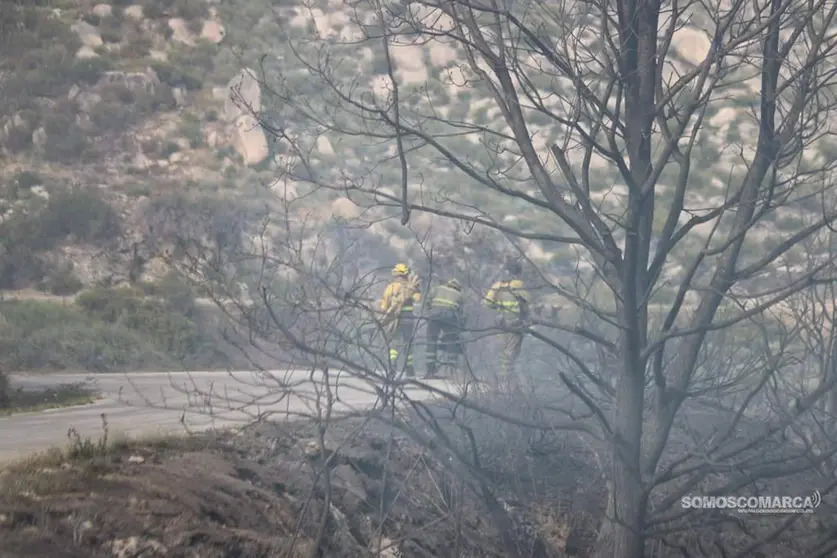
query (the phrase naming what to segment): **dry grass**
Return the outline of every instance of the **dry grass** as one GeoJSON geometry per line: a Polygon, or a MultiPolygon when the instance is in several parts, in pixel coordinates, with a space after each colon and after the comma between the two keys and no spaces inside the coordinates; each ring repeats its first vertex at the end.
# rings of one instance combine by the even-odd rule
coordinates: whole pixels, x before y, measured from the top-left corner
{"type": "Polygon", "coordinates": [[[13,414],[37,412],[52,409],[89,404],[101,399],[101,395],[95,393],[77,384],[70,384],[54,389],[32,391],[14,390],[9,395],[9,402],[5,408],[0,409],[0,416],[8,416],[13,414]]]}
{"type": "Polygon", "coordinates": [[[69,466],[81,461],[105,459],[117,454],[132,453],[145,454],[157,452],[178,451],[202,451],[212,446],[218,439],[218,433],[207,432],[195,435],[173,434],[166,432],[151,432],[140,435],[130,435],[123,433],[110,433],[106,418],[103,413],[103,433],[97,440],[89,437],[82,438],[72,427],[68,432],[68,443],[0,464],[0,473],[21,474],[39,474],[46,470],[69,466]]]}

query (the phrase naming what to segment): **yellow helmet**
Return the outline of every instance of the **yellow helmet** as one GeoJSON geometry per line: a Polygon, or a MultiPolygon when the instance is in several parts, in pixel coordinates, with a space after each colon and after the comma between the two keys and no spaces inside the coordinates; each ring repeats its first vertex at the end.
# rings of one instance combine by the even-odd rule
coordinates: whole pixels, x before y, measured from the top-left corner
{"type": "Polygon", "coordinates": [[[409,268],[406,264],[402,263],[397,263],[394,267],[391,274],[395,277],[401,276],[405,276],[409,274],[409,268]]]}

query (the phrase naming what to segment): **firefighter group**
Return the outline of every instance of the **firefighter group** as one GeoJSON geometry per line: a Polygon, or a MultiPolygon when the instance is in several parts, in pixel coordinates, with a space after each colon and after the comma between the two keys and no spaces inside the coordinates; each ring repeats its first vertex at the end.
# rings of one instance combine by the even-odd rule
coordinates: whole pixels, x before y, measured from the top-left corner
{"type": "MultiPolygon", "coordinates": [[[[451,277],[431,288],[426,301],[422,301],[420,279],[406,264],[398,263],[392,270],[393,279],[384,291],[380,303],[383,327],[388,338],[390,363],[394,367],[401,359],[406,377],[415,377],[413,349],[419,314],[426,320],[426,378],[438,377],[443,366],[459,371],[462,364],[468,367],[462,335],[465,324],[464,304],[462,287],[456,278],[451,277]]],[[[503,276],[493,283],[481,302],[495,313],[496,323],[501,332],[500,381],[504,383],[513,377],[515,364],[521,352],[524,328],[529,320],[531,297],[521,278],[522,266],[517,259],[508,259],[503,268],[503,276]]]]}

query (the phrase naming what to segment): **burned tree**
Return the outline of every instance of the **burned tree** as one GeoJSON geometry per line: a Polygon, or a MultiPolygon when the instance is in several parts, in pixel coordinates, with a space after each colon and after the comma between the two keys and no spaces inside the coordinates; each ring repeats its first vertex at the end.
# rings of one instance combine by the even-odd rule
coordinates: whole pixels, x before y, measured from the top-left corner
{"type": "MultiPolygon", "coordinates": [[[[641,557],[651,536],[676,546],[664,533],[681,515],[671,511],[679,495],[706,488],[709,476],[724,473],[714,491],[742,489],[742,479],[773,478],[820,466],[835,450],[825,436],[817,452],[775,435],[811,413],[834,387],[831,358],[810,353],[832,350],[787,324],[788,308],[816,307],[814,292],[835,279],[828,248],[835,218],[833,125],[836,35],[831,31],[837,7],[833,2],[780,0],[717,3],[577,0],[559,3],[449,0],[388,3],[360,0],[344,13],[339,32],[328,29],[328,17],[320,9],[298,10],[291,22],[310,24],[292,38],[293,71],[264,71],[264,87],[281,103],[285,128],[269,128],[285,152],[278,179],[294,190],[294,201],[348,199],[359,208],[352,218],[370,228],[388,217],[412,228],[411,245],[432,246],[443,241],[418,219],[428,215],[441,227],[491,230],[528,261],[530,271],[564,302],[557,316],[541,317],[529,331],[531,339],[555,355],[541,379],[562,387],[587,414],[540,420],[553,428],[574,428],[602,442],[607,454],[608,512],[599,534],[598,556],[641,557]],[[674,430],[710,397],[727,421],[697,435],[698,453],[671,442],[674,430]],[[812,371],[793,404],[775,379],[797,377],[804,359],[812,371]],[[767,441],[785,461],[757,461],[750,449],[767,441]],[[555,254],[570,264],[557,271],[547,264],[555,254]],[[340,146],[340,156],[323,154],[322,142],[340,146]],[[426,54],[437,66],[428,70],[420,61],[426,54]]],[[[369,378],[385,364],[344,347],[366,343],[351,320],[371,309],[368,283],[356,276],[347,290],[328,261],[304,263],[304,255],[293,264],[298,276],[319,279],[330,300],[328,308],[314,308],[317,340],[334,333],[327,345],[307,340],[284,320],[271,320],[286,344],[369,378]]],[[[277,261],[267,250],[262,261],[277,261]]]]}

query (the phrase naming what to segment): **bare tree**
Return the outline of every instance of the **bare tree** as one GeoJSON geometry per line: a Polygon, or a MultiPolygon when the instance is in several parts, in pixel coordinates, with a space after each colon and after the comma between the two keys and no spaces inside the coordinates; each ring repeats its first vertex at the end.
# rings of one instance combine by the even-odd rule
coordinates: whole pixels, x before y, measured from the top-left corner
{"type": "MultiPolygon", "coordinates": [[[[777,434],[811,415],[834,389],[830,344],[813,343],[803,328],[815,328],[821,293],[834,279],[828,247],[834,219],[834,151],[829,143],[835,71],[830,59],[837,42],[832,26],[837,8],[833,2],[780,0],[720,3],[580,0],[559,3],[450,0],[388,3],[355,1],[339,35],[328,35],[326,16],[313,5],[295,15],[316,20],[291,44],[293,72],[263,76],[264,86],[283,106],[282,129],[263,123],[285,147],[277,179],[287,186],[282,198],[310,208],[338,198],[355,204],[355,221],[371,228],[396,217],[412,231],[401,247],[405,257],[419,259],[457,231],[491,231],[529,262],[530,273],[563,302],[557,320],[542,316],[529,329],[530,337],[554,357],[541,377],[573,397],[561,412],[547,400],[538,404],[552,415],[531,420],[494,413],[504,421],[525,423],[534,429],[568,428],[600,441],[606,456],[607,510],[596,548],[599,556],[642,557],[649,537],[670,530],[681,514],[671,511],[681,495],[697,490],[743,490],[751,480],[788,476],[823,465],[835,449],[824,435],[817,453],[777,434]],[[721,424],[696,434],[699,451],[684,448],[672,435],[710,399],[724,412],[721,424]],[[788,407],[788,381],[819,357],[814,376],[788,407]],[[441,71],[415,64],[426,52],[442,61],[441,71]],[[788,329],[786,308],[796,308],[806,320],[788,329]],[[769,442],[775,457],[758,457],[752,448],[769,442]],[[338,146],[342,157],[321,154],[322,141],[338,146]],[[569,266],[551,268],[548,254],[559,254],[569,266]],[[362,64],[378,60],[374,78],[362,64]],[[307,87],[303,95],[296,87],[302,74],[307,87]],[[398,192],[383,186],[389,181],[401,184],[398,192]],[[707,478],[724,473],[710,489],[707,478]],[[451,96],[470,108],[458,111],[451,96]]],[[[374,343],[373,281],[358,271],[348,280],[326,237],[305,232],[310,224],[285,220],[299,237],[299,248],[288,253],[289,237],[251,252],[261,271],[250,289],[259,303],[240,309],[245,322],[301,358],[340,367],[387,389],[400,389],[380,370],[390,370],[374,343]],[[278,267],[290,268],[299,280],[278,305],[265,281],[281,275],[278,267]]],[[[473,457],[460,453],[455,460],[480,479],[473,457]]],[[[460,401],[487,414],[486,406],[460,401]]],[[[752,541],[733,547],[745,553],[752,541]]]]}

